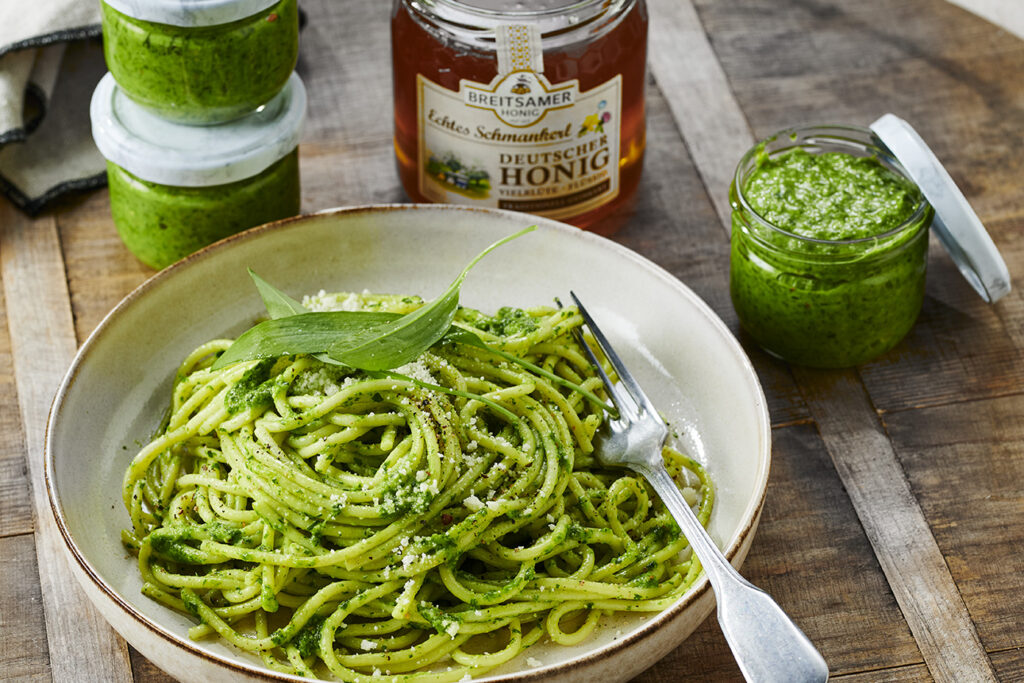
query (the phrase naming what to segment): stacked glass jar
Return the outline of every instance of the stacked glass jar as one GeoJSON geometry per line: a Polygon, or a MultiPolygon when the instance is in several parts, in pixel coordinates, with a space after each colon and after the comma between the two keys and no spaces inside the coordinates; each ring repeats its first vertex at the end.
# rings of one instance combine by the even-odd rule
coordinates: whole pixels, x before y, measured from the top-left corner
{"type": "Polygon", "coordinates": [[[163,267],[219,239],[253,226],[298,214],[300,206],[297,142],[306,107],[305,88],[294,70],[297,59],[299,26],[297,0],[102,0],[104,51],[109,72],[92,95],[91,114],[94,140],[107,161],[112,216],[123,242],[144,263],[155,268],[163,267]]]}

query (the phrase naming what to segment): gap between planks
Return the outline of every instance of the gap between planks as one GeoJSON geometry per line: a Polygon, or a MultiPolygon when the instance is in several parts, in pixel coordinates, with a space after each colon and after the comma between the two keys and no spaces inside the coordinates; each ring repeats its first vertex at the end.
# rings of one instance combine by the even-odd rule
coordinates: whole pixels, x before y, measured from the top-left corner
{"type": "Polygon", "coordinates": [[[0,265],[19,406],[23,428],[35,519],[34,535],[52,680],[59,681],[102,681],[115,683],[132,681],[128,648],[86,599],[68,567],[62,538],[52,516],[44,484],[43,461],[45,425],[55,391],[75,354],[77,345],[62,253],[55,219],[50,216],[30,221],[5,200],[0,200],[0,265]]]}
{"type": "MultiPolygon", "coordinates": [[[[877,558],[933,678],[938,681],[996,680],[991,664],[951,574],[857,372],[824,373],[794,368],[794,375],[877,558]]],[[[726,231],[731,221],[727,192],[737,162],[756,140],[735,97],[691,0],[650,0],[650,64],[656,83],[668,102],[682,136],[726,231]]]]}

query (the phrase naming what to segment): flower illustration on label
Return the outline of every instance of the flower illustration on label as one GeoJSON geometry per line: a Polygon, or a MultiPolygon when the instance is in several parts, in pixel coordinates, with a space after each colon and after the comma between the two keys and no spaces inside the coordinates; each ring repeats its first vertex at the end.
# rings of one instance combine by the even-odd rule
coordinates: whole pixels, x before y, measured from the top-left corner
{"type": "Polygon", "coordinates": [[[606,111],[600,114],[600,109],[604,108],[605,102],[602,101],[599,107],[599,112],[587,115],[584,119],[580,126],[577,136],[580,137],[592,132],[599,133],[604,133],[604,124],[610,122],[612,118],[611,112],[606,111]]]}

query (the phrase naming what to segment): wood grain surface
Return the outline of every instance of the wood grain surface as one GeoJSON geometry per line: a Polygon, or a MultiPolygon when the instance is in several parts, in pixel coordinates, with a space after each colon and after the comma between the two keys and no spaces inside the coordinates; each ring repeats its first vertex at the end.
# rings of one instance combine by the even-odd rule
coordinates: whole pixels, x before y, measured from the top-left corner
{"type": "MultiPolygon", "coordinates": [[[[34,517],[35,554],[50,671],[55,680],[70,680],[77,677],[88,680],[131,681],[127,646],[91,607],[63,563],[64,545],[50,511],[43,483],[43,435],[50,404],[66,368],[73,359],[77,345],[73,329],[63,262],[55,222],[51,217],[35,221],[31,227],[5,203],[3,229],[0,233],[0,260],[14,366],[15,386],[19,402],[34,517]]],[[[22,582],[17,574],[4,576],[11,583],[22,582]]]]}
{"type": "MultiPolygon", "coordinates": [[[[762,521],[742,573],[772,594],[823,651],[835,680],[863,683],[879,681],[1024,681],[1024,298],[1018,288],[995,306],[984,305],[933,239],[924,307],[915,328],[893,351],[852,371],[820,372],[790,367],[759,350],[742,334],[728,296],[728,184],[738,158],[754,140],[786,127],[827,121],[865,125],[887,111],[909,119],[941,158],[978,212],[1017,278],[1024,269],[1024,40],[946,0],[648,0],[651,22],[647,155],[639,196],[612,238],[668,269],[703,297],[742,341],[762,381],[773,423],[773,465],[762,521]]],[[[0,471],[0,680],[170,682],[169,678],[112,633],[69,579],[41,485],[42,436],[51,397],[76,348],[120,299],[152,274],[124,249],[110,220],[107,192],[102,190],[70,198],[35,220],[0,202],[0,471]]],[[[403,201],[391,147],[389,4],[378,0],[301,0],[308,15],[298,68],[310,92],[309,118],[301,148],[304,212],[342,205],[403,201]]],[[[640,681],[733,681],[742,679],[713,617],[682,645],[639,677],[640,681]]],[[[999,7],[1024,22],[1024,2],[1009,0],[999,7]]]]}

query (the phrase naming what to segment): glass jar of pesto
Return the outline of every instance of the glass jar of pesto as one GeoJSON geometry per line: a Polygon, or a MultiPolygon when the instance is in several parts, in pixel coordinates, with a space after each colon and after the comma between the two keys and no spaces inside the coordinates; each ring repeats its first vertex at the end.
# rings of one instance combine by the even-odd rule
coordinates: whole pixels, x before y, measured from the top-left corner
{"type": "Polygon", "coordinates": [[[894,347],[913,326],[924,297],[929,228],[934,210],[897,160],[864,127],[822,126],[783,131],[760,142],[742,158],[730,188],[732,219],[730,291],[742,327],[768,352],[796,364],[817,367],[846,367],[863,363],[894,347]]]}
{"type": "Polygon", "coordinates": [[[201,0],[190,2],[179,0],[101,0],[106,65],[124,92],[137,102],[171,120],[200,126],[245,116],[270,100],[286,83],[297,62],[299,25],[297,0],[201,0]]]}
{"type": "Polygon", "coordinates": [[[300,78],[294,73],[284,88],[257,112],[231,122],[207,126],[191,126],[168,121],[130,100],[108,73],[94,92],[90,110],[94,140],[107,161],[111,211],[118,233],[129,250],[145,264],[157,270],[215,241],[260,224],[296,215],[300,209],[298,142],[306,107],[306,93],[300,78]]]}

